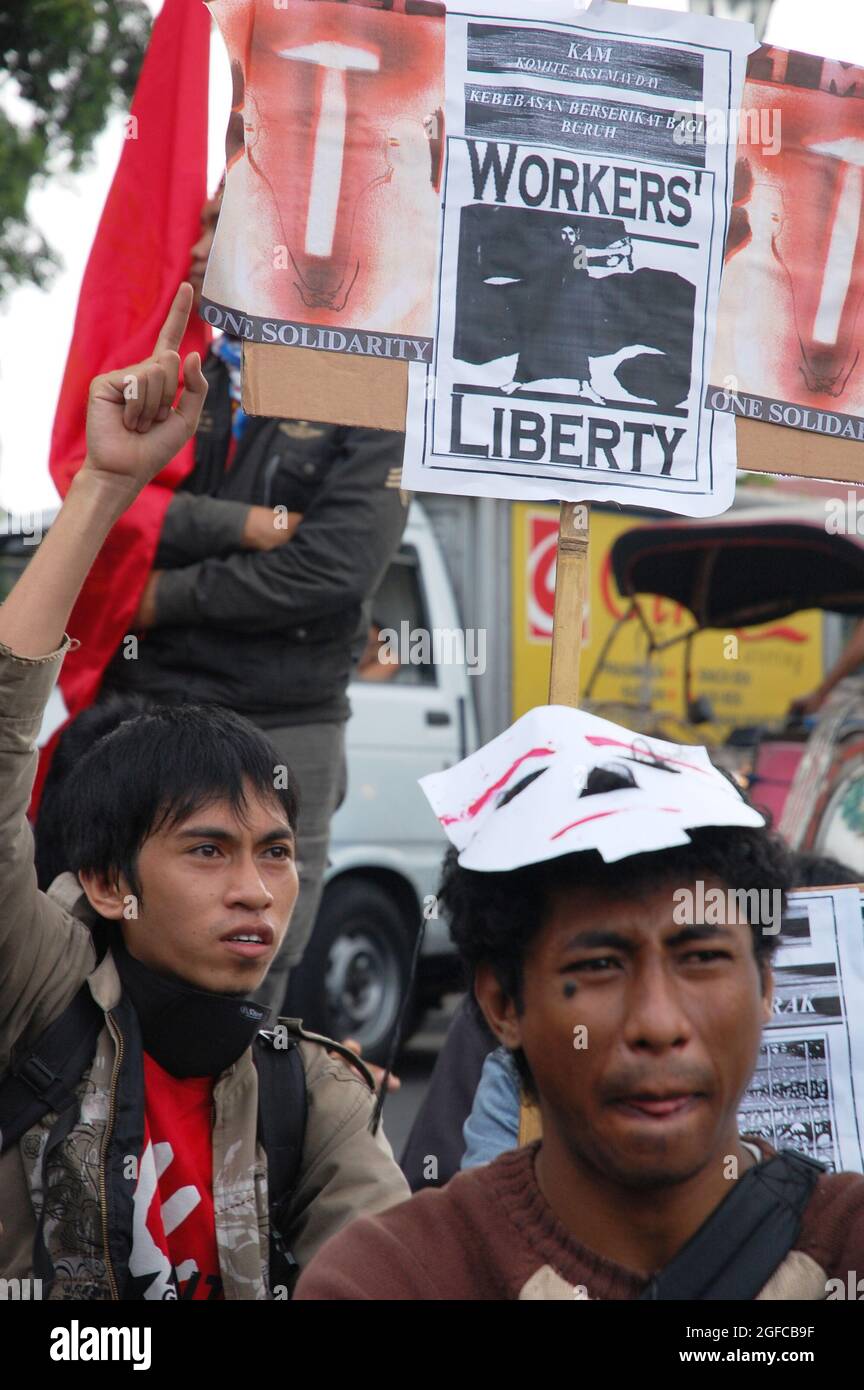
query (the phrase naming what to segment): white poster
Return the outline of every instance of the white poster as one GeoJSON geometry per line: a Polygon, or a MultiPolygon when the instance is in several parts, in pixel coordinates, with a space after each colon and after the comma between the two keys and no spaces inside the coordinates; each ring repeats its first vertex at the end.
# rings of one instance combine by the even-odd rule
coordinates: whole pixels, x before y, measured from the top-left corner
{"type": "Polygon", "coordinates": [[[740,104],[747,55],[754,45],[753,26],[597,1],[583,14],[552,0],[529,7],[524,0],[465,0],[464,11],[448,10],[443,201],[432,364],[411,364],[404,486],[409,489],[531,500],[609,500],[694,515],[713,515],[728,508],[734,496],[736,458],[734,422],[704,405],[733,182],[735,142],[716,132],[736,129],[728,114],[740,104]]]}
{"type": "Polygon", "coordinates": [[[765,1031],[757,1067],[739,1112],[740,1132],[759,1135],[778,1148],[794,1148],[826,1164],[833,1171],[864,1172],[864,930],[860,890],[853,888],[801,890],[790,896],[790,911],[784,919],[774,967],[775,990],[773,1019],[765,1031]]]}

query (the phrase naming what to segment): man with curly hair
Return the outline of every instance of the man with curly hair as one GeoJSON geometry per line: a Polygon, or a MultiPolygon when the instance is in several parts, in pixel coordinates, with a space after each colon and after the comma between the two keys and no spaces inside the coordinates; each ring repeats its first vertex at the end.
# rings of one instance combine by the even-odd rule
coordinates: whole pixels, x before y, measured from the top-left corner
{"type": "MultiPolygon", "coordinates": [[[[772,1007],[772,960],[780,921],[764,922],[759,903],[780,901],[795,881],[791,855],[760,818],[705,760],[667,766],[669,791],[654,797],[661,772],[596,765],[581,779],[567,763],[556,786],[550,774],[561,710],[535,710],[529,757],[548,763],[501,791],[492,769],[520,760],[475,753],[493,795],[479,794],[458,813],[440,816],[454,844],[446,858],[440,896],[486,1023],[511,1056],[542,1117],[542,1141],[510,1151],[380,1215],[360,1218],[326,1245],[304,1273],[297,1294],[302,1299],[629,1300],[648,1298],[825,1299],[827,1282],[864,1262],[864,1176],[827,1173],[808,1159],[738,1133],[737,1115],[772,1007]],[[547,830],[555,824],[573,828],[597,847],[562,853],[547,830]],[[719,889],[729,908],[723,915],[681,912],[681,902],[712,902],[709,889],[719,889]],[[688,804],[675,831],[665,837],[657,822],[688,804]],[[475,815],[485,821],[473,838],[465,827],[475,815]],[[703,790],[715,778],[713,808],[703,790]]],[[[598,720],[604,730],[593,740],[637,748],[634,735],[598,720]]]]}

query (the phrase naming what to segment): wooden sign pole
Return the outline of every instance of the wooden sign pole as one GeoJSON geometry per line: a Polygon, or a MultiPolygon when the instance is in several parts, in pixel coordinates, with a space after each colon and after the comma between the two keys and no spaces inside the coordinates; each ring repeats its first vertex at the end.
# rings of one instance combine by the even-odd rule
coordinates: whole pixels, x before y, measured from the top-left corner
{"type": "MultiPolygon", "coordinates": [[[[589,507],[586,503],[561,503],[558,541],[549,702],[577,707],[579,702],[579,680],[584,608],[589,592],[588,541],[589,507]]],[[[625,4],[628,0],[616,0],[625,4]]]]}
{"type": "Polygon", "coordinates": [[[560,511],[552,642],[552,658],[549,703],[579,706],[579,678],[584,608],[589,592],[589,505],[563,502],[560,511]]]}

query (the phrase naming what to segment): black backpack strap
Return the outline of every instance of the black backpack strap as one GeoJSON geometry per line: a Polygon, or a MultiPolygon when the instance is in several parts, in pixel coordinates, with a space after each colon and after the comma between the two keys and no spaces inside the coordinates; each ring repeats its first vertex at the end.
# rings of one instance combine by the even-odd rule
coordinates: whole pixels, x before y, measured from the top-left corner
{"type": "Polygon", "coordinates": [[[355,1070],[374,1095],[376,1091],[376,1082],[369,1068],[362,1058],[343,1044],[320,1034],[307,1030],[300,1020],[280,1019],[278,1023],[299,1041],[305,1041],[324,1047],[329,1054],[336,1054],[354,1070],[355,1070]]]}
{"type": "Polygon", "coordinates": [[[280,1037],[271,1033],[259,1032],[252,1049],[258,1076],[259,1097],[258,1112],[258,1135],[267,1156],[270,1246],[269,1265],[271,1293],[283,1286],[290,1297],[299,1274],[299,1268],[287,1244],[284,1234],[288,1212],[299,1174],[306,1128],[307,1102],[305,1071],[296,1039],[280,1037]]]}
{"type": "Polygon", "coordinates": [[[94,1054],[98,1035],[104,1024],[104,1012],[95,1002],[88,987],[84,984],[64,1011],[19,1058],[15,1059],[0,1081],[0,1152],[4,1153],[46,1114],[52,1111],[61,1114],[76,1104],[75,1089],[94,1054]]]}
{"type": "Polygon", "coordinates": [[[792,1248],[800,1229],[801,1221],[819,1176],[826,1171],[824,1165],[788,1148],[767,1161],[755,1165],[733,1186],[732,1191],[672,1261],[654,1277],[639,1298],[643,1300],[718,1300],[747,1301],[755,1298],[792,1248]]]}

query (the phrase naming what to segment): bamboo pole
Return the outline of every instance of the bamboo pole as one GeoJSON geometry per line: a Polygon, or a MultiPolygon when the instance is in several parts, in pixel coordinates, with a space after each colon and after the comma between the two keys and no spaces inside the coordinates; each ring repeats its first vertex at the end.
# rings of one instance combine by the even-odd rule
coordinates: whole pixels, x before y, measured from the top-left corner
{"type": "Polygon", "coordinates": [[[587,504],[562,502],[560,512],[552,641],[552,658],[549,703],[579,706],[579,678],[584,607],[589,593],[589,508],[587,504]]]}

